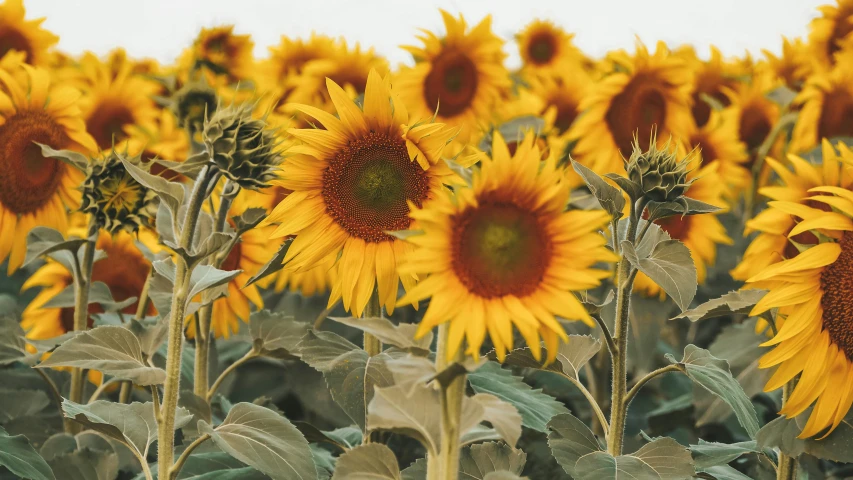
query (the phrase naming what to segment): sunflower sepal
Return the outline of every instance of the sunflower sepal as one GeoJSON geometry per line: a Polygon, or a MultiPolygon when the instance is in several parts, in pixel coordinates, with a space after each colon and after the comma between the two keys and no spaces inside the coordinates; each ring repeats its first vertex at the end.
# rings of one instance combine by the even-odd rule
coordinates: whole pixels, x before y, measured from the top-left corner
{"type": "Polygon", "coordinates": [[[43,156],[57,159],[76,168],[82,172],[86,172],[91,160],[86,155],[72,150],[56,150],[47,145],[36,142],[33,142],[41,148],[42,154],[43,156]]]}
{"type": "Polygon", "coordinates": [[[621,191],[617,188],[609,184],[605,179],[589,168],[576,161],[570,157],[569,159],[575,172],[580,175],[593,195],[597,198],[603,209],[609,213],[616,220],[622,218],[626,203],[621,191]]]}
{"type": "Polygon", "coordinates": [[[151,161],[173,172],[178,173],[194,180],[197,178],[199,173],[203,167],[209,164],[209,154],[205,151],[203,151],[190,156],[185,161],[180,162],[156,158],[151,161]]]}

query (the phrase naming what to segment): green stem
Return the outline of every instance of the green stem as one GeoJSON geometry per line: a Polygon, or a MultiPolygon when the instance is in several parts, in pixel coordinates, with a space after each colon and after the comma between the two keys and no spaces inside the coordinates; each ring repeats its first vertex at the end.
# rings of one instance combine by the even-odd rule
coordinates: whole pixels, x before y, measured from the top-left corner
{"type": "Polygon", "coordinates": [[[601,330],[603,336],[605,340],[605,343],[611,356],[616,355],[616,345],[614,340],[607,326],[602,318],[599,314],[591,315],[591,316],[599,326],[601,330]]]}
{"type": "MultiPolygon", "coordinates": [[[[98,227],[94,217],[91,217],[87,231],[87,241],[83,247],[83,257],[74,280],[75,304],[74,311],[74,331],[85,331],[88,326],[88,304],[94,255],[98,232],[98,227]]],[[[81,403],[84,389],[84,370],[76,367],[72,369],[69,399],[76,403],[81,403]]],[[[81,430],[81,424],[74,422],[65,422],[66,433],[75,434],[81,430]]]]}
{"type": "Polygon", "coordinates": [[[121,387],[119,395],[119,403],[125,404],[129,403],[132,391],[133,386],[132,382],[128,381],[123,381],[121,387]]]}
{"type": "Polygon", "coordinates": [[[184,464],[191,454],[197,447],[210,438],[209,434],[203,434],[189,445],[183,452],[170,471],[169,480],[176,479],[184,464]]]}
{"type": "MultiPolygon", "coordinates": [[[[364,349],[368,354],[370,356],[378,355],[382,350],[382,343],[378,338],[369,333],[365,332],[363,338],[363,345],[364,349]]],[[[380,317],[382,313],[377,291],[374,290],[367,304],[363,313],[363,318],[380,317]]]]}
{"type": "Polygon", "coordinates": [[[631,401],[645,384],[652,379],[662,374],[669,372],[682,371],[682,368],[677,365],[669,365],[653,371],[649,373],[639,380],[627,393],[623,400],[626,411],[631,401]]]}
{"type": "MultiPolygon", "coordinates": [[[[460,429],[462,405],[465,395],[466,378],[464,374],[458,376],[441,389],[441,434],[440,449],[437,462],[438,474],[435,478],[443,480],[457,480],[458,476],[460,453],[460,429]]],[[[436,369],[439,373],[454,362],[460,362],[464,360],[464,352],[462,348],[458,350],[453,358],[449,361],[446,349],[449,335],[449,326],[446,322],[439,326],[439,337],[436,358],[436,369]]]]}
{"type": "Polygon", "coordinates": [[[608,430],[608,423],[604,414],[592,393],[577,379],[568,375],[564,375],[565,378],[578,388],[587,400],[596,416],[598,421],[604,430],[608,430]]]}
{"type": "Polygon", "coordinates": [[[98,399],[103,393],[109,385],[121,381],[115,378],[111,378],[111,379],[102,383],[93,393],[90,397],[88,403],[92,403],[98,399]]]}
{"type": "MultiPolygon", "coordinates": [[[[174,426],[180,386],[180,373],[183,342],[183,327],[189,293],[191,269],[183,258],[178,258],[172,300],[168,330],[166,369],[166,376],[162,404],[158,418],[158,478],[168,479],[174,456],[174,426]]],[[[205,166],[201,171],[196,181],[188,204],[180,240],[180,247],[189,250],[193,239],[208,180],[209,167],[205,166]]]]}
{"type": "Polygon", "coordinates": [[[240,366],[251,359],[259,356],[255,350],[251,350],[242,357],[234,362],[222,372],[211,387],[207,392],[205,398],[209,403],[223,381],[226,377],[240,366]]]}
{"type": "MultiPolygon", "coordinates": [[[[780,451],[778,460],[777,475],[777,480],[796,480],[797,476],[797,458],[785,454],[780,451]]],[[[785,403],[791,394],[795,384],[793,379],[784,385],[783,390],[782,402],[785,403]]]]}

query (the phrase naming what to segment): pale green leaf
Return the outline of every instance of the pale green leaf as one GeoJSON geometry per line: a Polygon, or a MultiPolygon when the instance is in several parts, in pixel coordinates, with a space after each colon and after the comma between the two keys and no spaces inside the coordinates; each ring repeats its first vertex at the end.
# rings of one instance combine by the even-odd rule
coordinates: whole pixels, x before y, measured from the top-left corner
{"type": "Polygon", "coordinates": [[[614,218],[618,219],[622,217],[625,204],[625,200],[620,189],[614,187],[592,170],[576,161],[572,160],[572,167],[583,179],[593,195],[597,198],[603,209],[609,213],[614,218]]]}
{"type": "Polygon", "coordinates": [[[568,474],[575,476],[575,468],[579,459],[584,456],[601,450],[599,443],[592,431],[581,421],[569,413],[565,413],[553,417],[547,426],[550,431],[548,435],[548,443],[556,460],[568,474]]]}
{"type": "Polygon", "coordinates": [[[509,446],[514,448],[522,432],[522,419],[517,409],[512,405],[504,401],[493,395],[483,393],[479,393],[470,398],[471,401],[478,403],[483,407],[483,420],[489,422],[502,438],[509,446]]]}
{"type": "Polygon", "coordinates": [[[639,257],[632,244],[627,241],[622,241],[623,255],[633,266],[646,275],[663,289],[672,298],[682,311],[687,309],[696,294],[697,286],[696,268],[689,249],[681,242],[677,240],[664,240],[654,246],[648,257],[639,257]]]}
{"type": "Polygon", "coordinates": [[[693,460],[687,448],[670,438],[665,437],[656,439],[644,445],[631,456],[638,458],[654,470],[661,480],[690,480],[694,476],[693,460]]]}
{"type": "Polygon", "coordinates": [[[338,458],[335,471],[332,480],[401,480],[401,475],[397,461],[393,452],[383,444],[374,443],[360,446],[345,453],[338,458]]]}
{"type": "Polygon", "coordinates": [[[53,458],[48,463],[55,473],[61,475],[62,480],[115,480],[119,472],[119,461],[116,452],[106,452],[87,449],[80,449],[68,454],[53,458]]]}
{"type": "MultiPolygon", "coordinates": [[[[116,312],[124,309],[137,301],[137,297],[129,297],[119,301],[114,299],[108,286],[102,282],[96,281],[91,284],[88,297],[88,304],[98,304],[107,312],[116,312]]],[[[75,289],[72,283],[44,304],[42,308],[73,308],[75,305],[75,289]]]]}
{"type": "Polygon", "coordinates": [[[736,314],[748,314],[752,307],[759,302],[767,292],[766,290],[749,289],[730,292],[716,299],[710,300],[692,309],[684,311],[671,319],[673,320],[686,318],[693,322],[705,320],[711,318],[736,314]]]}
{"type": "Polygon", "coordinates": [[[485,480],[490,473],[505,472],[519,476],[524,468],[527,456],[523,451],[515,449],[502,443],[490,442],[464,447],[460,453],[459,480],[485,480]]]}
{"type": "Polygon", "coordinates": [[[415,325],[407,324],[395,325],[385,318],[377,317],[369,317],[361,318],[349,317],[343,318],[329,317],[330,320],[364,331],[373,335],[383,343],[392,345],[415,353],[428,354],[433,337],[431,333],[418,340],[414,340],[415,325]]]}
{"type": "Polygon", "coordinates": [[[697,469],[709,468],[714,466],[727,464],[745,454],[760,452],[755,441],[742,442],[731,444],[727,444],[712,442],[706,442],[701,439],[697,445],[691,445],[689,448],[692,453],[694,463],[697,469]]]}
{"type": "Polygon", "coordinates": [[[605,452],[598,451],[586,455],[580,458],[575,467],[575,477],[582,479],[611,480],[657,480],[661,478],[653,468],[637,457],[625,456],[614,457],[605,452]]]}
{"type": "Polygon", "coordinates": [[[253,347],[259,354],[276,358],[292,358],[298,355],[298,346],[302,338],[311,327],[308,323],[296,321],[292,316],[279,312],[273,312],[266,310],[251,313],[249,324],[249,330],[254,342],[253,347]]]}
{"type": "Polygon", "coordinates": [[[55,480],[54,473],[45,461],[32,447],[26,437],[20,435],[10,436],[4,428],[0,426],[0,466],[6,467],[9,471],[23,479],[34,480],[55,480]]]}

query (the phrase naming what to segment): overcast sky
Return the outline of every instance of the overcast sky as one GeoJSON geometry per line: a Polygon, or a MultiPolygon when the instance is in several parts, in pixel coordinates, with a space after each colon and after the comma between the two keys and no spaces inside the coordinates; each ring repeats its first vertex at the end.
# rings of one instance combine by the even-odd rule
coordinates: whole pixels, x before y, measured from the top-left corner
{"type": "MultiPolygon", "coordinates": [[[[29,18],[46,16],[45,27],[60,36],[60,48],[73,54],[88,50],[103,54],[115,46],[124,46],[132,56],[156,58],[162,62],[170,62],[191,42],[200,27],[234,23],[238,32],[251,33],[256,43],[256,55],[265,56],[267,46],[277,43],[282,34],[296,37],[307,36],[313,31],[346,38],[373,47],[393,63],[408,61],[408,55],[397,45],[413,43],[418,28],[442,31],[439,7],[465,15],[471,24],[491,12],[495,31],[508,40],[529,21],[536,18],[551,19],[576,35],[576,43],[590,55],[600,55],[607,50],[632,47],[637,36],[650,46],[660,39],[672,44],[691,43],[705,54],[710,44],[717,45],[726,55],[739,55],[748,50],[757,55],[764,48],[778,53],[782,36],[804,36],[809,22],[816,14],[816,7],[829,0],[421,0],[83,0],[25,0],[29,18]]],[[[507,47],[512,66],[519,62],[515,44],[507,47]]]]}

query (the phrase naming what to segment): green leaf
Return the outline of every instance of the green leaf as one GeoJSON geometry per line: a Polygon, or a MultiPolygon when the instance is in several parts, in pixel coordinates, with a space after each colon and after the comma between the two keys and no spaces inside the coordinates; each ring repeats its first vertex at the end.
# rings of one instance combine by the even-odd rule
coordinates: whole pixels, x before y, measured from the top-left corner
{"type": "Polygon", "coordinates": [[[553,455],[557,461],[570,476],[577,477],[575,468],[579,459],[587,455],[601,450],[599,443],[592,431],[580,420],[569,413],[565,413],[553,417],[547,426],[550,431],[548,435],[548,443],[553,455]]]}
{"type": "Polygon", "coordinates": [[[115,480],[119,472],[119,463],[117,454],[113,452],[96,451],[88,449],[81,449],[68,454],[56,457],[48,462],[53,471],[61,474],[63,480],[115,480]]]}
{"type": "Polygon", "coordinates": [[[490,472],[483,477],[484,480],[527,480],[527,477],[521,477],[514,473],[506,471],[496,471],[494,472],[490,472]]]}
{"type": "Polygon", "coordinates": [[[183,202],[185,193],[184,188],[180,183],[170,181],[160,176],[150,174],[123,158],[122,162],[129,174],[142,185],[157,193],[161,201],[167,205],[173,217],[177,216],[180,206],[183,202]]]}
{"type": "Polygon", "coordinates": [[[593,195],[597,198],[603,209],[616,219],[622,218],[625,205],[625,200],[620,190],[606,182],[603,178],[593,171],[580,163],[571,159],[572,167],[583,179],[593,195]]]}
{"type": "Polygon", "coordinates": [[[253,339],[253,348],[261,355],[282,359],[293,358],[299,355],[298,346],[301,340],[311,327],[308,323],[296,321],[293,316],[287,315],[282,312],[272,312],[268,310],[260,311],[250,314],[249,327],[250,333],[253,339]]]}
{"type": "Polygon", "coordinates": [[[665,240],[655,245],[648,257],[644,258],[639,257],[632,244],[627,241],[622,241],[623,255],[634,267],[645,274],[663,289],[676,303],[682,311],[686,310],[694,298],[697,288],[696,268],[691,256],[690,250],[681,242],[677,240],[665,240]]]}
{"type": "MultiPolygon", "coordinates": [[[[512,365],[527,368],[531,368],[558,373],[578,380],[580,371],[587,362],[601,350],[601,341],[588,335],[569,335],[569,341],[565,343],[560,343],[557,355],[557,361],[546,366],[534,358],[529,347],[512,350],[505,358],[504,364],[512,365]]],[[[548,354],[543,342],[541,349],[543,358],[548,354]]]]}
{"type": "Polygon", "coordinates": [[[47,145],[36,142],[32,142],[40,147],[41,152],[44,157],[57,159],[76,168],[82,172],[86,172],[90,164],[90,159],[86,155],[70,150],[56,150],[47,145]]]}
{"type": "Polygon", "coordinates": [[[413,463],[402,471],[402,480],[426,480],[427,476],[427,463],[425,458],[419,458],[413,463]]]}
{"type": "MultiPolygon", "coordinates": [[[[177,480],[269,480],[269,477],[237,460],[226,453],[220,451],[200,453],[196,450],[188,459],[178,475],[177,480]]],[[[154,478],[158,479],[156,463],[150,467],[154,478]]],[[[133,480],[145,480],[145,476],[141,474],[133,480]]]]}
{"type": "Polygon", "coordinates": [[[675,202],[650,202],[648,206],[648,217],[649,221],[653,221],[673,216],[686,216],[719,212],[722,208],[688,197],[681,197],[679,200],[683,203],[675,202]]]}
{"type": "Polygon", "coordinates": [[[391,358],[385,353],[370,357],[364,350],[355,349],[335,359],[323,374],[333,399],[355,423],[364,429],[366,428],[367,408],[374,394],[374,387],[385,387],[393,384],[393,377],[387,366],[387,361],[391,358]]]}
{"type": "Polygon", "coordinates": [[[759,453],[760,451],[757,446],[756,441],[752,441],[729,444],[710,442],[699,440],[699,444],[690,446],[689,448],[693,455],[694,463],[697,469],[710,467],[727,464],[745,454],[752,453],[759,453]]]}
{"type": "Polygon", "coordinates": [[[225,271],[221,270],[209,265],[201,265],[193,269],[190,280],[190,292],[187,299],[192,299],[197,295],[207,290],[226,284],[238,276],[243,270],[225,271]]]}
{"type": "MultiPolygon", "coordinates": [[[[726,465],[720,465],[696,470],[699,472],[704,473],[712,476],[716,480],[755,480],[743,474],[731,467],[726,465]]],[[[707,476],[702,478],[708,478],[707,476]]]]}
{"type": "Polygon", "coordinates": [[[337,460],[329,451],[315,444],[308,445],[312,452],[313,461],[317,469],[318,480],[330,480],[335,470],[335,467],[337,460]]]}
{"type": "Polygon", "coordinates": [[[493,395],[481,393],[478,393],[469,399],[483,407],[483,419],[491,424],[505,442],[511,447],[515,447],[522,433],[522,419],[517,409],[509,403],[504,401],[493,395]]]}
{"type": "Polygon", "coordinates": [[[30,354],[27,350],[27,343],[25,339],[25,334],[17,319],[11,316],[6,316],[0,315],[0,366],[9,365],[16,362],[29,363],[34,362],[36,356],[30,354]]]}
{"type": "Polygon", "coordinates": [[[201,240],[197,250],[193,251],[193,256],[199,259],[202,259],[219,252],[224,246],[229,245],[235,238],[235,233],[212,232],[201,240]]]}
{"type": "Polygon", "coordinates": [[[53,435],[45,441],[39,450],[39,454],[46,462],[56,457],[70,453],[76,450],[78,447],[77,441],[74,436],[63,432],[53,435]]]}
{"type": "Polygon", "coordinates": [[[748,314],[751,309],[766,295],[767,291],[763,290],[750,289],[744,290],[732,291],[716,299],[710,300],[692,309],[684,311],[671,319],[674,320],[686,318],[693,322],[701,321],[706,319],[737,314],[748,314]]]}
{"type": "MultiPolygon", "coordinates": [[[[137,301],[137,297],[130,297],[120,301],[114,300],[108,286],[102,282],[96,281],[91,284],[88,299],[88,304],[98,304],[107,312],[117,312],[131,305],[137,301]]],[[[68,286],[45,303],[42,308],[73,308],[75,305],[75,288],[73,284],[68,286]]]]}
{"type": "Polygon", "coordinates": [[[0,389],[0,424],[16,418],[32,416],[42,411],[52,402],[44,391],[38,390],[18,390],[0,389]]]}
{"type": "Polygon", "coordinates": [[[782,85],[771,90],[765,94],[765,97],[772,101],[784,109],[788,107],[793,102],[797,95],[797,92],[784,85],[782,85]]]}
{"type": "Polygon", "coordinates": [[[24,479],[35,480],[55,480],[55,477],[51,469],[45,461],[32,447],[26,437],[20,435],[14,436],[10,436],[4,428],[0,426],[0,466],[4,466],[12,473],[24,479]]]}
{"type": "Polygon", "coordinates": [[[624,176],[614,173],[608,173],[603,176],[615,182],[622,190],[626,192],[633,201],[635,201],[643,195],[642,187],[624,176]]]}
{"type": "Polygon", "coordinates": [[[742,388],[732,376],[728,363],[711,355],[707,350],[699,348],[694,345],[689,345],[685,347],[683,359],[678,363],[670,353],[666,356],[669,361],[681,365],[688,376],[697,384],[719,397],[731,407],[737,417],[740,424],[747,432],[750,438],[754,438],[759,429],[759,423],[754,407],[742,388]]]}
{"type": "MultiPolygon", "coordinates": [[[[64,400],[62,405],[65,416],[124,444],[130,449],[140,462],[147,462],[146,458],[151,444],[157,439],[157,423],[154,413],[153,402],[141,403],[122,404],[99,400],[87,405],[77,404],[68,400],[64,400]]],[[[175,429],[183,428],[193,417],[186,409],[179,407],[176,412],[175,429]]]]}
{"type": "Polygon", "coordinates": [[[654,469],[639,458],[625,455],[614,457],[605,452],[598,451],[586,455],[580,458],[575,467],[575,477],[583,479],[610,480],[636,479],[649,480],[660,480],[660,477],[654,469]]]}
{"type": "Polygon", "coordinates": [[[166,340],[168,332],[168,320],[161,317],[151,319],[145,319],[138,321],[134,319],[130,319],[127,327],[137,338],[140,344],[140,348],[143,354],[146,358],[150,358],[160,347],[166,340]]]}
{"type": "Polygon", "coordinates": [[[756,433],[756,443],[759,448],[778,448],[785,454],[793,457],[797,457],[806,451],[806,441],[797,437],[802,430],[793,419],[788,419],[784,417],[779,417],[769,422],[756,433]]]}
{"type": "Polygon", "coordinates": [[[284,260],[293,238],[286,238],[283,242],[274,256],[263,266],[259,270],[257,274],[250,278],[244,286],[244,288],[283,269],[284,267],[284,260]]]}
{"type": "Polygon", "coordinates": [[[569,412],[565,406],[540,390],[535,390],[523,382],[520,377],[513,376],[510,371],[502,369],[500,365],[494,362],[489,362],[468,375],[469,382],[476,393],[489,393],[513,405],[520,413],[523,421],[523,425],[541,432],[547,432],[547,423],[556,415],[569,412]]]}
{"type": "Polygon", "coordinates": [[[30,230],[27,234],[27,252],[22,267],[29,265],[36,259],[46,255],[58,261],[64,265],[71,271],[71,266],[74,262],[74,256],[80,247],[86,243],[87,239],[77,238],[73,238],[66,240],[61,233],[54,229],[48,227],[38,226],[30,230]]]}
{"type": "Polygon", "coordinates": [[[405,324],[395,325],[385,318],[377,317],[373,317],[357,318],[353,317],[341,318],[329,317],[330,320],[358,329],[371,334],[378,338],[383,343],[392,345],[405,350],[424,355],[428,355],[433,336],[431,332],[418,340],[414,340],[414,334],[417,329],[417,325],[411,324],[405,324]]]}
{"type": "Polygon", "coordinates": [[[418,385],[427,383],[436,377],[437,373],[435,364],[426,357],[417,356],[409,354],[403,357],[392,358],[387,363],[394,380],[394,384],[406,390],[406,395],[411,395],[412,390],[418,385]]]}
{"type": "Polygon", "coordinates": [[[335,471],[332,480],[401,480],[401,474],[394,454],[386,445],[375,443],[360,446],[349,451],[338,458],[335,471]]]}
{"type": "Polygon", "coordinates": [[[460,453],[459,479],[485,480],[490,473],[503,472],[519,476],[524,468],[527,456],[523,451],[515,449],[502,443],[490,442],[464,447],[460,453]]]}
{"type": "Polygon", "coordinates": [[[360,427],[345,427],[331,431],[322,431],[310,423],[295,421],[293,423],[305,437],[309,443],[327,443],[335,446],[343,451],[347,451],[361,444],[363,435],[360,427]]]}
{"type": "Polygon", "coordinates": [[[687,448],[670,438],[665,437],[656,439],[644,445],[631,456],[638,458],[654,470],[661,480],[688,480],[692,478],[695,472],[691,455],[687,448]]]}
{"type": "Polygon", "coordinates": [[[257,226],[266,218],[267,214],[266,209],[258,207],[253,208],[249,208],[239,215],[231,217],[233,221],[237,235],[241,235],[257,226]]]}
{"type": "Polygon", "coordinates": [[[79,334],[59,346],[49,358],[39,364],[36,368],[44,368],[62,366],[97,370],[111,376],[131,381],[138,385],[155,385],[164,383],[166,375],[164,370],[147,365],[143,359],[141,346],[136,336],[126,328],[111,326],[102,326],[79,334]]]}
{"type": "Polygon", "coordinates": [[[313,368],[321,372],[328,370],[333,362],[339,357],[352,351],[360,348],[342,337],[332,332],[312,330],[305,334],[298,345],[298,349],[301,355],[303,361],[313,368]]]}
{"type": "Polygon", "coordinates": [[[217,446],[237,459],[268,475],[274,480],[316,480],[317,472],[308,443],[299,431],[287,419],[268,409],[250,403],[242,402],[233,406],[222,424],[214,429],[204,421],[199,421],[199,431],[210,435],[217,446]]]}

